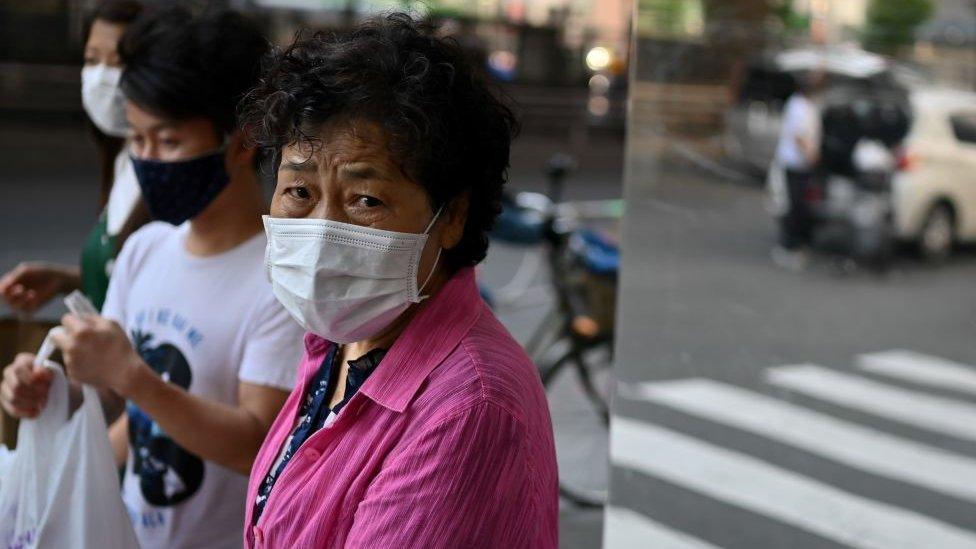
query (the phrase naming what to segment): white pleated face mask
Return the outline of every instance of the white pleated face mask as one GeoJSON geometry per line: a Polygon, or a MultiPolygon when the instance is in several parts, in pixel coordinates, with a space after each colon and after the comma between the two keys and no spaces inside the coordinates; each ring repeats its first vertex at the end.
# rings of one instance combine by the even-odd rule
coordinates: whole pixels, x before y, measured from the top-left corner
{"type": "Polygon", "coordinates": [[[124,109],[124,97],[119,87],[122,69],[118,67],[111,67],[104,64],[93,65],[82,68],[82,100],[84,109],[96,127],[108,135],[116,137],[125,137],[127,133],[127,122],[124,109]]]}
{"type": "Polygon", "coordinates": [[[317,219],[296,219],[263,217],[267,238],[266,265],[276,298],[305,329],[330,341],[342,344],[365,340],[376,335],[389,325],[412,304],[421,302],[426,296],[420,295],[435,270],[440,253],[419,288],[417,281],[419,265],[430,231],[440,214],[440,209],[422,234],[393,232],[333,221],[317,219]]]}

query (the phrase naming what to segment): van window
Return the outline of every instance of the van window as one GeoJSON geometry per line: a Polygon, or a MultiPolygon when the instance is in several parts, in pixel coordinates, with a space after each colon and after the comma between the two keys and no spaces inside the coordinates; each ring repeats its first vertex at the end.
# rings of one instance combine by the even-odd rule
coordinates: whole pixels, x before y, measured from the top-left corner
{"type": "Polygon", "coordinates": [[[961,113],[953,114],[950,119],[954,134],[959,141],[963,142],[976,144],[976,112],[961,113]]]}

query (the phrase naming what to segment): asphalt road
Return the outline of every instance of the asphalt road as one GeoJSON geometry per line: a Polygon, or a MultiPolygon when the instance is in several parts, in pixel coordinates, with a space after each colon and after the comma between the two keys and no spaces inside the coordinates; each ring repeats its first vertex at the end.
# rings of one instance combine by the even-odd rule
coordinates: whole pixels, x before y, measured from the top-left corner
{"type": "Polygon", "coordinates": [[[903,257],[887,277],[861,272],[839,273],[817,257],[804,272],[787,272],[772,265],[769,256],[775,233],[757,188],[733,184],[690,166],[658,163],[652,155],[636,156],[628,184],[616,373],[620,381],[612,427],[612,479],[608,547],[754,548],[759,547],[976,547],[976,423],[976,290],[976,256],[970,251],[937,268],[903,257]]]}

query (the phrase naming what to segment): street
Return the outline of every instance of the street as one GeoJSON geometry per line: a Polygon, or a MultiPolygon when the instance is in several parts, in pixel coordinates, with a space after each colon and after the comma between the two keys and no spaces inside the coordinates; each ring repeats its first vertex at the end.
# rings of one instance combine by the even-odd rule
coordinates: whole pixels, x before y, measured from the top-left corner
{"type": "Polygon", "coordinates": [[[764,210],[760,189],[727,183],[696,168],[635,157],[627,205],[624,233],[625,248],[616,365],[619,383],[612,425],[612,481],[607,540],[612,547],[794,547],[976,547],[976,380],[976,350],[973,346],[975,259],[970,251],[937,268],[902,257],[891,274],[881,277],[865,272],[841,274],[817,257],[802,273],[775,268],[769,258],[776,228],[764,210]]]}

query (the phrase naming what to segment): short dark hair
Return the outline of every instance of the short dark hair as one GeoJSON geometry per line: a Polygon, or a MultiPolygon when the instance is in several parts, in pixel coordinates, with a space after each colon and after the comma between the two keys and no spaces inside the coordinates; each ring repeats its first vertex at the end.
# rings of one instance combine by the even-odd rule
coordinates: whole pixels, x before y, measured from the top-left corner
{"type": "Polygon", "coordinates": [[[87,39],[95,20],[101,20],[110,23],[122,25],[127,25],[133,22],[143,12],[143,6],[141,2],[134,0],[104,0],[96,5],[85,17],[83,36],[87,39]]]}
{"type": "Polygon", "coordinates": [[[291,46],[271,57],[259,85],[242,104],[242,124],[259,146],[269,148],[279,162],[282,147],[294,143],[313,144],[326,121],[346,118],[367,120],[380,125],[389,141],[390,152],[405,174],[426,189],[433,208],[439,208],[468,192],[469,202],[466,225],[460,243],[443,254],[447,265],[453,269],[476,264],[485,258],[488,245],[487,233],[501,209],[502,188],[507,179],[511,141],[519,130],[513,111],[491,90],[479,67],[472,67],[456,41],[435,37],[433,29],[400,12],[370,19],[345,35],[317,33],[309,37],[299,35],[291,46]]]}
{"type": "Polygon", "coordinates": [[[261,59],[270,49],[269,43],[251,22],[239,13],[227,10],[206,12],[197,16],[181,5],[152,11],[128,27],[120,45],[120,55],[124,65],[121,87],[127,99],[147,110],[172,119],[205,118],[211,121],[219,134],[231,133],[236,127],[236,111],[238,102],[257,81],[261,59]]]}

